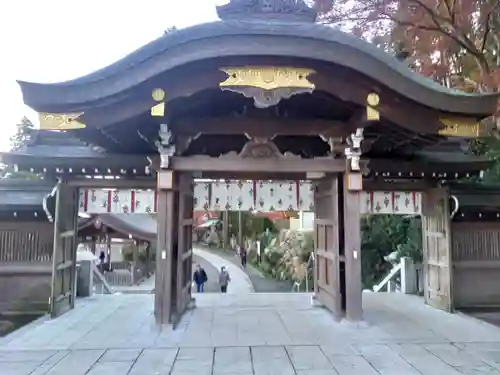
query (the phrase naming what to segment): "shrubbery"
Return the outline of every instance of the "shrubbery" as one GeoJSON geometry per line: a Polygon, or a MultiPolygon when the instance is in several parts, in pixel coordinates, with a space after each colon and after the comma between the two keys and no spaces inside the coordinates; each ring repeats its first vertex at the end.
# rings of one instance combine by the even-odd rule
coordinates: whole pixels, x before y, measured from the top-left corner
{"type": "MultiPolygon", "coordinates": [[[[361,246],[363,281],[364,288],[371,288],[388,274],[392,266],[385,258],[390,255],[397,261],[403,256],[412,257],[416,263],[422,262],[422,237],[421,222],[419,218],[393,215],[374,215],[362,219],[361,227],[362,235],[362,242],[361,246]]],[[[310,255],[314,248],[314,231],[283,230],[278,234],[270,233],[262,235],[260,239],[263,250],[259,261],[255,251],[249,252],[249,260],[267,276],[278,279],[291,281],[302,280],[307,276],[311,286],[313,277],[312,262],[309,262],[310,255]]]]}

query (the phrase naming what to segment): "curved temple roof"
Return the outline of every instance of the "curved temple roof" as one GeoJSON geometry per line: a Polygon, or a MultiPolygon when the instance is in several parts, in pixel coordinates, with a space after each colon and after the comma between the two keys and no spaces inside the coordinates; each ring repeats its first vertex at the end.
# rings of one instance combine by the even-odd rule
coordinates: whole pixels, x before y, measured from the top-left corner
{"type": "Polygon", "coordinates": [[[90,219],[85,221],[79,225],[79,230],[82,230],[94,224],[98,219],[105,226],[125,235],[128,234],[137,239],[148,241],[156,241],[157,225],[155,218],[148,214],[96,214],[90,219]]]}
{"type": "MultiPolygon", "coordinates": [[[[401,95],[429,107],[442,111],[465,115],[488,116],[494,112],[498,101],[498,95],[470,94],[446,88],[412,71],[408,67],[377,47],[361,39],[328,26],[312,23],[296,17],[243,17],[237,12],[219,10],[219,14],[227,14],[224,20],[199,25],[166,34],[109,66],[83,77],[57,84],[39,84],[20,81],[25,103],[36,110],[51,112],[56,108],[62,113],[91,107],[98,101],[118,94],[170,70],[183,65],[207,59],[237,56],[272,56],[310,59],[345,66],[382,83],[401,95]]],[[[233,0],[235,8],[244,3],[260,4],[259,0],[233,0]]]]}

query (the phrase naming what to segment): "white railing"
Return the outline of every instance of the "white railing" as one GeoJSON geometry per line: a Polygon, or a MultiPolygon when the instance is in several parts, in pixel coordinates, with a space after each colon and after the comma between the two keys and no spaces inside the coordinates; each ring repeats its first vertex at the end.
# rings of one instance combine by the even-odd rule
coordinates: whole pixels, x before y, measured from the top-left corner
{"type": "Polygon", "coordinates": [[[373,292],[382,292],[380,291],[392,292],[397,291],[406,294],[418,294],[420,291],[420,286],[422,281],[421,272],[421,267],[416,266],[411,258],[407,257],[402,257],[400,263],[394,266],[386,277],[378,284],[373,287],[373,292]],[[395,278],[399,276],[400,280],[400,284],[398,288],[395,278]]]}
{"type": "Polygon", "coordinates": [[[309,283],[310,269],[314,269],[314,252],[311,252],[307,263],[305,266],[304,278],[300,280],[296,280],[293,285],[292,288],[292,292],[301,292],[301,286],[304,281],[305,287],[304,293],[305,292],[309,292],[309,283]]]}
{"type": "Polygon", "coordinates": [[[400,262],[399,264],[398,264],[392,268],[388,275],[378,284],[373,287],[373,291],[376,292],[380,292],[385,286],[387,292],[392,292],[393,290],[393,279],[401,273],[402,265],[400,262]]]}
{"type": "Polygon", "coordinates": [[[98,294],[112,294],[114,293],[112,289],[108,283],[103,275],[93,261],[92,263],[91,261],[92,273],[94,288],[94,292],[98,294]]]}

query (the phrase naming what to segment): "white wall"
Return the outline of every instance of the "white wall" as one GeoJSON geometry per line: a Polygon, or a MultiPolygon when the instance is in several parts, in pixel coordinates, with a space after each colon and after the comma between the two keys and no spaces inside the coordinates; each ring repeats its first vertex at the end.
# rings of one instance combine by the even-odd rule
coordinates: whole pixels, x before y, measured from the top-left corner
{"type": "Polygon", "coordinates": [[[297,219],[290,218],[290,229],[297,230],[313,230],[314,228],[314,220],[315,216],[314,212],[305,212],[301,211],[300,213],[299,211],[299,218],[297,219]]]}

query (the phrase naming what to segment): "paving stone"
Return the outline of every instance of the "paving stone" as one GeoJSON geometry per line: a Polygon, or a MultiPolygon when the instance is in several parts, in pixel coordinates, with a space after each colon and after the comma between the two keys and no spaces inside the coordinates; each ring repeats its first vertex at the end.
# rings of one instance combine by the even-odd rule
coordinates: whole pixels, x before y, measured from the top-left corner
{"type": "Polygon", "coordinates": [[[250,349],[249,347],[229,347],[225,348],[216,348],[214,358],[213,375],[244,375],[253,373],[250,349]]]}
{"type": "Polygon", "coordinates": [[[340,342],[336,344],[322,345],[320,347],[321,349],[327,356],[332,355],[338,356],[340,355],[355,356],[360,354],[352,345],[345,343],[340,342]]]}
{"type": "Polygon", "coordinates": [[[186,374],[212,375],[213,364],[214,348],[181,348],[179,351],[173,367],[172,375],[179,374],[183,375],[186,374]]]}
{"type": "Polygon", "coordinates": [[[92,368],[86,375],[123,375],[127,374],[130,369],[132,365],[132,362],[100,362],[95,364],[92,368]]]}
{"type": "Polygon", "coordinates": [[[102,357],[99,362],[135,362],[141,353],[142,349],[108,349],[102,357]]]}
{"type": "Polygon", "coordinates": [[[49,370],[51,369],[58,363],[66,356],[69,354],[69,351],[58,351],[52,356],[48,359],[33,372],[29,375],[46,375],[49,370]]]}
{"type": "Polygon", "coordinates": [[[451,344],[431,344],[424,346],[427,350],[442,360],[450,366],[455,368],[462,373],[475,373],[479,374],[483,373],[487,374],[492,373],[499,373],[499,372],[480,359],[475,355],[467,352],[451,344]]]}
{"type": "Polygon", "coordinates": [[[380,373],[375,370],[367,360],[363,357],[359,355],[331,355],[327,354],[330,362],[339,375],[377,375],[380,373]]]}
{"type": "Polygon", "coordinates": [[[295,372],[284,347],[280,346],[276,346],[274,347],[252,347],[251,350],[253,366],[255,375],[295,375],[295,372]]]}
{"type": "Polygon", "coordinates": [[[40,362],[4,362],[0,364],[0,375],[30,375],[36,368],[40,366],[40,362]]]}
{"type": "Polygon", "coordinates": [[[443,361],[425,349],[422,345],[414,344],[401,344],[397,345],[389,345],[390,349],[423,374],[428,375],[457,375],[461,373],[443,361]]]}
{"type": "Polygon", "coordinates": [[[333,368],[325,355],[319,346],[288,346],[286,349],[288,353],[293,366],[296,371],[307,370],[332,370],[333,368]]]}
{"type": "Polygon", "coordinates": [[[73,351],[69,353],[46,372],[44,375],[86,375],[87,373],[105,352],[102,350],[79,350],[77,351],[73,351]]]}
{"type": "Polygon", "coordinates": [[[367,361],[382,375],[416,375],[420,374],[417,370],[395,353],[389,349],[386,345],[360,345],[356,347],[367,361]]]}
{"type": "Polygon", "coordinates": [[[0,351],[0,363],[5,362],[35,362],[42,363],[44,362],[56,353],[56,351],[50,351],[36,350],[38,351],[32,350],[34,351],[18,351],[14,352],[10,351],[0,351]]]}
{"type": "Polygon", "coordinates": [[[178,350],[179,349],[145,349],[132,367],[128,375],[149,375],[168,374],[172,369],[178,350]]]}
{"type": "Polygon", "coordinates": [[[84,375],[86,371],[118,373],[132,364],[129,375],[157,375],[171,372],[175,375],[202,375],[212,370],[214,375],[277,375],[338,373],[342,375],[367,374],[429,374],[450,375],[459,373],[474,374],[491,374],[500,371],[500,328],[488,326],[459,314],[447,314],[424,305],[420,298],[392,293],[368,293],[363,296],[366,321],[365,325],[348,325],[334,321],[328,311],[310,307],[308,294],[236,294],[226,295],[205,293],[196,297],[198,308],[186,314],[177,330],[160,329],[154,325],[153,308],[153,295],[116,295],[95,297],[77,302],[76,309],[55,320],[47,320],[32,326],[28,325],[21,330],[0,340],[0,375],[7,375],[7,368],[16,375],[29,371],[29,375],[84,375]],[[466,333],[459,333],[465,327],[466,333]]]}
{"type": "Polygon", "coordinates": [[[485,347],[479,348],[475,348],[470,350],[470,351],[474,356],[482,361],[491,367],[497,369],[495,370],[500,370],[500,350],[490,347],[485,347]]]}

